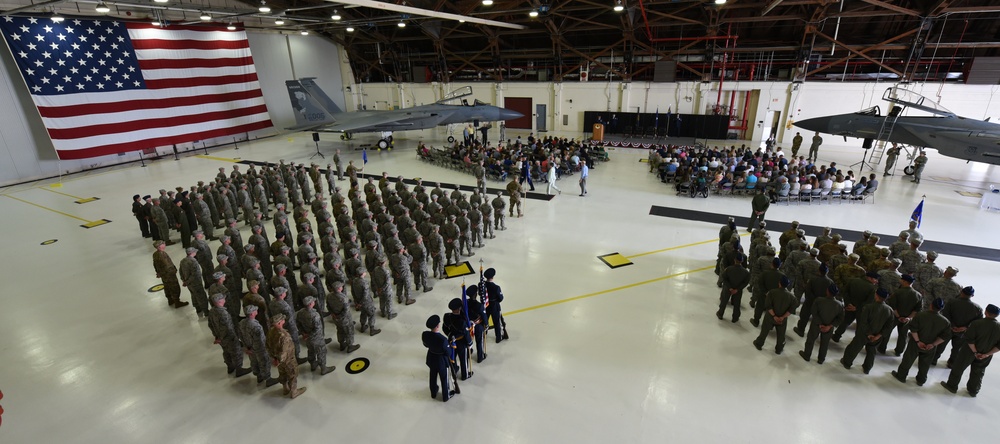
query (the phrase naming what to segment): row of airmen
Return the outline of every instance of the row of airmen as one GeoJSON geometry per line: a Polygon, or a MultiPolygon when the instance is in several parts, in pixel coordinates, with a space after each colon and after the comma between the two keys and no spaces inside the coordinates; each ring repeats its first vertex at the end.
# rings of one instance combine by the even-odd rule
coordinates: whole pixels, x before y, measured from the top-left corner
{"type": "MultiPolygon", "coordinates": [[[[331,315],[338,328],[341,350],[347,352],[357,350],[357,344],[353,344],[353,320],[329,306],[339,301],[333,295],[349,286],[354,300],[350,305],[361,311],[361,330],[374,335],[380,332],[375,326],[375,306],[371,296],[372,289],[379,299],[383,317],[391,319],[397,316],[392,306],[391,287],[395,283],[398,303],[410,305],[415,302],[410,292],[411,287],[430,291],[426,276],[427,260],[434,259],[434,278],[444,278],[444,263],[457,261],[459,248],[471,256],[472,239],[481,247],[484,237],[495,237],[494,229],[505,229],[503,217],[504,202],[500,197],[487,204],[476,190],[469,200],[456,188],[449,197],[438,186],[428,194],[419,183],[412,194],[401,180],[392,189],[383,173],[380,197],[371,181],[365,186],[366,198],[362,199],[356,181],[352,181],[350,203],[341,196],[339,187],[333,186],[332,201],[338,215],[334,223],[319,192],[311,205],[324,235],[319,242],[323,255],[323,271],[319,269],[308,211],[298,199],[294,212],[299,229],[297,254],[293,254],[286,213],[280,203],[275,214],[276,241],[269,244],[261,210],[253,210],[250,241],[244,247],[236,219],[230,219],[213,264],[205,233],[198,230],[180,265],[181,280],[192,294],[192,300],[199,315],[210,315],[218,310],[209,308],[208,295],[223,295],[223,307],[231,320],[239,319],[240,306],[256,305],[262,314],[270,312],[265,304],[284,295],[292,309],[281,312],[290,320],[294,311],[305,308],[307,298],[313,297],[320,316],[331,315]],[[368,248],[363,262],[360,257],[359,235],[354,226],[360,227],[368,248]],[[500,218],[494,220],[484,209],[492,209],[499,204],[500,218]],[[249,293],[242,297],[242,281],[247,281],[249,293]],[[476,224],[467,219],[469,213],[479,214],[476,224]],[[302,283],[297,283],[293,271],[298,266],[302,283]],[[339,243],[334,230],[335,224],[341,234],[339,243]],[[430,213],[423,211],[425,195],[430,213]],[[346,251],[347,259],[341,257],[340,250],[346,251]],[[429,240],[427,247],[422,244],[425,237],[429,240]],[[382,195],[391,204],[385,206],[382,195]],[[409,217],[411,207],[415,216],[409,217]],[[354,210],[351,217],[348,207],[354,210]]],[[[179,300],[180,290],[175,268],[165,250],[167,243],[161,240],[156,243],[153,265],[163,282],[169,305],[179,308],[188,304],[179,300]]],[[[312,368],[326,371],[324,355],[310,353],[312,368]]],[[[238,367],[229,352],[226,365],[235,372],[238,367]]],[[[291,334],[297,349],[299,334],[291,334]]],[[[294,322],[289,322],[284,328],[292,330],[294,322]]],[[[267,381],[267,377],[259,376],[259,382],[267,381]]]]}
{"type": "MultiPolygon", "coordinates": [[[[1000,351],[1000,324],[996,323],[997,307],[990,305],[985,312],[971,300],[976,291],[971,287],[962,287],[952,279],[959,271],[951,266],[939,275],[923,281],[924,295],[917,289],[918,277],[908,273],[899,274],[900,259],[894,257],[883,262],[874,259],[862,266],[861,253],[846,254],[846,248],[828,227],[810,250],[798,222],[781,235],[788,253],[784,261],[775,255],[763,222],[752,234],[750,251],[758,256],[747,263],[732,217],[720,232],[719,285],[722,289],[717,317],[723,319],[727,306],[733,306],[733,322],[739,322],[742,291],[749,287],[752,292],[750,306],[755,309],[751,324],[761,330],[753,343],[758,350],[762,349],[770,330],[777,332],[776,354],[782,354],[789,317],[798,312],[800,317],[792,330],[807,341],[799,356],[810,362],[815,341],[819,340],[817,363],[824,363],[830,341],[839,342],[849,327],[857,322],[855,336],[845,350],[841,363],[848,370],[862,349],[867,350],[862,369],[866,374],[871,371],[877,353],[886,354],[893,329],[898,333],[893,353],[903,358],[893,376],[904,383],[913,363],[918,362],[917,384],[924,385],[930,367],[937,364],[948,341],[952,344],[947,366],[953,370],[948,381],[941,384],[954,393],[965,369],[973,367],[967,387],[973,397],[980,391],[983,374],[993,353],[1000,351]],[[823,247],[831,254],[821,257],[823,247]],[[846,260],[838,263],[837,258],[845,256],[846,260]]],[[[878,237],[867,231],[857,250],[872,258],[872,251],[878,251],[878,237]]],[[[929,253],[916,269],[932,267],[934,255],[929,253]]],[[[919,242],[909,242],[907,251],[918,253],[919,242]]],[[[906,240],[913,233],[901,234],[899,239],[906,240]]]]}

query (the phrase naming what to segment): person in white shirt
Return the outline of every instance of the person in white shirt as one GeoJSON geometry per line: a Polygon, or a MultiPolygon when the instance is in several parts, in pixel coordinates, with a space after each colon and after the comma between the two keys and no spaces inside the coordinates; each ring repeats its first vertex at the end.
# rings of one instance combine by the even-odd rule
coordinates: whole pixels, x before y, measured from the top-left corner
{"type": "Polygon", "coordinates": [[[581,176],[579,182],[581,190],[581,197],[585,196],[587,193],[586,185],[587,179],[589,175],[589,168],[585,163],[581,163],[581,176]]]}
{"type": "Polygon", "coordinates": [[[555,162],[551,162],[549,166],[547,173],[547,195],[551,195],[552,189],[555,189],[561,195],[561,190],[557,187],[555,183],[557,179],[556,173],[558,166],[555,162]]]}

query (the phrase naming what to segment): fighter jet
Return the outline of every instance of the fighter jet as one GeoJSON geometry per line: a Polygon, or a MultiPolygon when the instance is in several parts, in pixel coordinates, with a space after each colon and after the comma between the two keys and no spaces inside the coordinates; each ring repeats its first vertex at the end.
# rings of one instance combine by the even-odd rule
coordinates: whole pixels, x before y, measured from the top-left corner
{"type": "MultiPolygon", "coordinates": [[[[871,140],[879,140],[920,149],[935,148],[943,155],[966,160],[1000,165],[1000,124],[961,117],[920,95],[898,87],[891,87],[883,94],[883,99],[890,103],[891,108],[887,115],[881,115],[878,106],[853,113],[814,118],[796,122],[795,126],[811,131],[839,135],[866,139],[864,147],[871,147],[871,140]],[[931,116],[901,116],[906,108],[927,112],[931,116]]],[[[906,174],[912,174],[912,168],[907,166],[906,174]]]]}
{"type": "MultiPolygon", "coordinates": [[[[464,100],[459,104],[449,104],[444,102],[461,99],[473,93],[471,87],[466,87],[452,93],[444,99],[433,104],[417,106],[398,110],[343,112],[314,81],[312,77],[286,81],[286,86],[295,115],[297,125],[288,129],[297,131],[308,130],[322,132],[340,132],[344,141],[350,139],[354,133],[379,132],[381,137],[377,144],[379,149],[388,149],[392,143],[392,131],[425,129],[448,124],[472,122],[478,126],[479,122],[505,121],[524,117],[521,113],[512,110],[490,105],[477,100],[471,105],[464,100]]],[[[449,137],[449,142],[453,141],[454,137],[449,137]]]]}

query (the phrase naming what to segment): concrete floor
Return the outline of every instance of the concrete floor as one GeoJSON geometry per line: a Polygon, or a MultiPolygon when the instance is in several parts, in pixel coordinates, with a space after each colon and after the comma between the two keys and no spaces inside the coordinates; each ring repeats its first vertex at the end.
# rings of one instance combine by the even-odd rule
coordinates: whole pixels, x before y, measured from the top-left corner
{"type": "MultiPolygon", "coordinates": [[[[392,321],[378,320],[381,336],[357,335],[362,348],[350,356],[331,349],[328,360],[338,370],[324,377],[304,372],[298,379],[309,391],[294,401],[280,396],[280,388],[258,389],[251,376],[235,380],[226,375],[220,349],[190,306],[178,312],[165,306],[163,294],[145,291],[156,284],[149,241],[141,238],[130,212],[130,196],[211,179],[226,161],[192,156],[99,172],[65,180],[59,189],[46,183],[9,187],[0,201],[0,231],[6,233],[0,264],[4,293],[0,303],[0,388],[5,396],[0,442],[161,443],[271,442],[330,439],[340,442],[457,442],[524,443],[547,442],[884,442],[900,437],[923,442],[979,441],[995,435],[988,424],[1000,414],[1000,368],[989,369],[979,398],[949,394],[937,382],[948,376],[945,367],[932,368],[927,386],[901,385],[889,376],[899,358],[879,356],[871,376],[836,365],[846,341],[832,345],[827,365],[803,362],[796,354],[803,341],[790,332],[784,356],[773,354],[773,335],[761,353],[750,344],[757,332],[745,320],[737,324],[715,320],[718,292],[712,271],[719,225],[649,216],[651,204],[746,216],[750,213],[748,198],[678,198],[647,171],[645,150],[618,149],[592,172],[589,197],[580,198],[575,176],[558,182],[564,193],[548,202],[527,200],[524,219],[508,219],[508,227],[469,260],[497,269],[512,340],[488,347],[489,359],[474,366],[475,378],[461,383],[462,394],[446,404],[430,399],[420,335],[426,317],[446,311],[447,301],[460,295],[461,278],[439,282],[392,321]],[[611,270],[595,257],[615,251],[632,258],[634,265],[611,270]],[[371,359],[370,369],[355,376],[343,372],[347,362],[357,356],[371,359]],[[86,230],[79,225],[101,218],[114,222],[86,230]],[[78,197],[100,197],[97,201],[75,205],[78,197]]],[[[876,205],[773,205],[768,219],[890,233],[902,230],[921,195],[927,195],[922,231],[928,239],[1000,249],[995,234],[1000,215],[979,210],[977,198],[961,196],[958,191],[979,192],[1000,180],[996,167],[945,159],[932,151],[923,184],[915,185],[901,175],[883,179],[876,205]]],[[[367,171],[474,185],[473,177],[417,162],[412,147],[423,136],[437,146],[446,133],[436,130],[401,135],[393,152],[369,152],[367,171]]],[[[278,137],[211,152],[212,157],[307,162],[315,147],[308,134],[278,137]]],[[[942,256],[937,263],[960,267],[959,283],[976,286],[978,304],[1000,303],[995,289],[997,262],[942,256]]],[[[820,159],[851,165],[862,153],[829,136],[820,159]]],[[[337,146],[360,165],[361,152],[348,152],[345,142],[321,142],[328,159],[337,146]]],[[[177,264],[181,257],[180,244],[167,248],[177,264]]]]}

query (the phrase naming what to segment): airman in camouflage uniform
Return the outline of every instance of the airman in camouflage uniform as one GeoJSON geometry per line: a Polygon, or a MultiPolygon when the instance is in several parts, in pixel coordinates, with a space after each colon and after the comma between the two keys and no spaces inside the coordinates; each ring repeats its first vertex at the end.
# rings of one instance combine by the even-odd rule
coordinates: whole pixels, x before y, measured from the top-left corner
{"type": "Polygon", "coordinates": [[[294,398],[302,394],[307,388],[297,388],[297,367],[298,363],[294,352],[298,345],[293,346],[293,339],[284,327],[293,322],[288,322],[286,315],[276,315],[272,320],[272,325],[267,334],[266,340],[267,350],[279,372],[279,379],[284,390],[284,394],[294,398]]]}
{"type": "Polygon", "coordinates": [[[925,292],[924,286],[928,284],[934,279],[943,275],[943,270],[935,264],[938,255],[935,251],[931,251],[926,254],[925,262],[918,265],[914,276],[916,280],[914,284],[914,289],[921,293],[925,292]]]}
{"type": "Polygon", "coordinates": [[[186,250],[187,256],[181,260],[180,267],[180,275],[183,286],[187,287],[191,295],[192,301],[197,312],[200,317],[207,313],[208,309],[208,296],[205,291],[202,269],[195,257],[199,249],[192,247],[186,250]]]}
{"type": "Polygon", "coordinates": [[[456,224],[459,228],[458,247],[459,245],[459,255],[465,254],[467,252],[466,256],[474,256],[475,253],[471,250],[472,246],[472,231],[471,222],[467,215],[467,211],[463,209],[456,220],[456,224]]]}
{"type": "Polygon", "coordinates": [[[328,289],[327,308],[332,320],[335,324],[337,328],[337,334],[340,350],[345,352],[350,353],[360,348],[360,345],[354,343],[354,327],[355,323],[352,318],[349,308],[350,304],[344,290],[344,282],[340,281],[329,282],[328,289]]]}
{"type": "Polygon", "coordinates": [[[423,243],[423,237],[417,236],[415,242],[411,243],[407,250],[412,258],[411,270],[412,270],[414,285],[415,290],[422,290],[427,293],[433,289],[427,285],[427,270],[426,268],[428,256],[428,252],[423,243]]]}
{"type": "Polygon", "coordinates": [[[243,349],[237,334],[231,317],[224,307],[227,298],[222,294],[215,294],[211,296],[212,307],[208,316],[208,323],[214,337],[214,342],[222,347],[224,360],[228,373],[240,377],[250,373],[251,368],[242,368],[243,362],[243,349]]]}
{"type": "Polygon", "coordinates": [[[321,316],[315,308],[317,301],[313,296],[307,296],[303,301],[303,308],[296,313],[296,323],[304,341],[306,342],[309,362],[312,371],[319,369],[322,376],[335,370],[335,366],[326,366],[326,346],[331,340],[325,337],[324,326],[321,316]]]}
{"type": "Polygon", "coordinates": [[[411,270],[412,258],[403,246],[399,245],[395,251],[390,257],[390,266],[396,289],[397,302],[402,304],[409,305],[413,304],[415,301],[411,296],[412,279],[411,270]]]}
{"type": "Polygon", "coordinates": [[[156,250],[153,254],[153,265],[156,273],[156,277],[161,279],[164,288],[164,292],[170,306],[176,308],[180,308],[189,304],[180,300],[180,286],[177,277],[177,270],[169,256],[165,251],[166,244],[163,240],[154,242],[154,246],[156,250]]]}
{"type": "Polygon", "coordinates": [[[388,259],[381,253],[372,255],[372,264],[368,267],[371,271],[371,288],[375,297],[379,298],[380,314],[390,320],[396,317],[397,314],[393,308],[392,297],[392,286],[390,278],[390,272],[387,267],[388,259]]]}
{"type": "Polygon", "coordinates": [[[502,191],[497,191],[497,197],[492,200],[491,204],[493,208],[494,222],[495,229],[506,230],[505,221],[506,214],[505,212],[506,204],[502,197],[502,191]]]}
{"type": "Polygon", "coordinates": [[[245,313],[246,308],[252,306],[256,306],[261,312],[260,316],[266,324],[267,318],[267,301],[262,297],[260,292],[262,284],[267,284],[263,282],[250,281],[248,287],[248,292],[242,297],[241,302],[245,313]]]}
{"type": "Polygon", "coordinates": [[[258,313],[258,308],[255,306],[248,306],[246,313],[246,318],[239,322],[239,327],[240,337],[246,352],[250,359],[252,373],[257,377],[257,384],[266,382],[265,388],[278,383],[277,379],[271,378],[271,362],[272,360],[267,351],[266,344],[266,335],[264,329],[256,318],[258,313]]]}
{"type": "Polygon", "coordinates": [[[155,225],[156,225],[160,240],[164,240],[169,246],[175,243],[169,240],[169,229],[170,228],[169,221],[167,214],[160,203],[159,198],[154,198],[152,207],[150,209],[151,218],[155,225]]]}
{"type": "Polygon", "coordinates": [[[848,261],[846,264],[840,265],[834,270],[833,280],[841,290],[845,290],[847,281],[853,278],[859,278],[865,275],[866,271],[862,267],[858,265],[859,257],[857,254],[852,254],[848,256],[848,261]]]}
{"type": "Polygon", "coordinates": [[[479,207],[482,217],[482,227],[483,237],[492,239],[495,238],[495,232],[493,222],[494,222],[494,218],[493,214],[494,210],[488,201],[488,199],[483,199],[483,203],[479,207]]]}
{"type": "Polygon", "coordinates": [[[925,300],[930,301],[939,298],[945,301],[946,304],[950,303],[952,299],[957,298],[963,287],[952,279],[958,274],[958,268],[949,266],[945,270],[942,276],[931,280],[922,286],[925,300]]]}
{"type": "Polygon", "coordinates": [[[363,332],[367,329],[370,329],[370,335],[374,336],[382,331],[375,328],[375,320],[376,308],[372,297],[368,280],[368,271],[361,267],[359,275],[353,279],[352,288],[355,303],[359,305],[361,313],[359,331],[363,332]]]}

